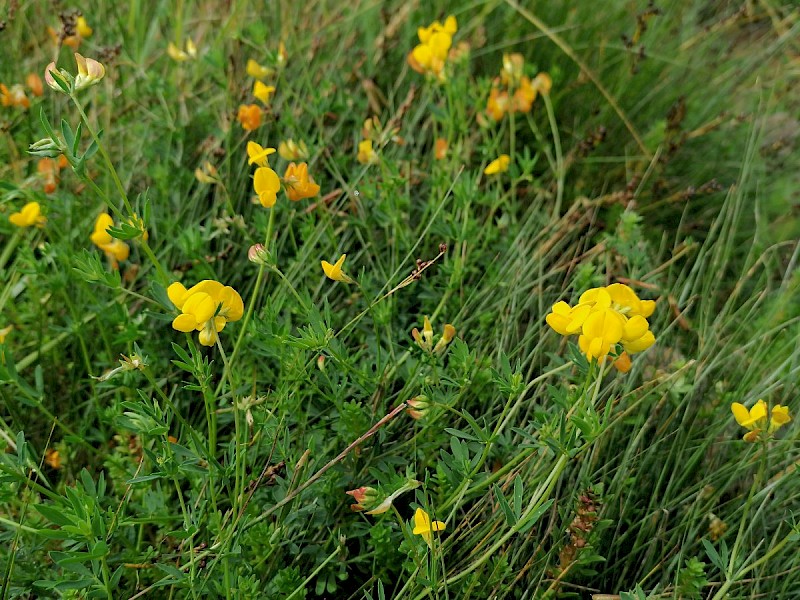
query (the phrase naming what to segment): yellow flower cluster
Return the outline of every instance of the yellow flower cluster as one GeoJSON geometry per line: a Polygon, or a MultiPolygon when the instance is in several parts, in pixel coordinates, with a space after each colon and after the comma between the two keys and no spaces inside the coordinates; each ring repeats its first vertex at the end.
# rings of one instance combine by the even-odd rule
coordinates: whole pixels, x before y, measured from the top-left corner
{"type": "Polygon", "coordinates": [[[734,416],[738,424],[749,430],[743,437],[744,441],[749,442],[754,442],[761,437],[764,432],[768,438],[775,431],[785,424],[791,421],[787,406],[776,405],[772,407],[770,419],[767,423],[768,412],[766,403],[760,398],[755,405],[749,410],[742,404],[737,402],[732,403],[731,408],[734,416]]]}
{"type": "Polygon", "coordinates": [[[187,333],[194,331],[199,331],[199,342],[205,346],[212,346],[217,342],[219,332],[223,330],[228,322],[238,321],[243,315],[244,309],[243,302],[239,294],[231,286],[224,286],[215,280],[204,280],[187,290],[179,281],[170,285],[167,291],[170,300],[182,312],[173,320],[172,325],[174,329],[187,333]]]}
{"type": "Polygon", "coordinates": [[[429,318],[425,316],[423,322],[423,329],[421,333],[417,328],[413,328],[411,334],[417,345],[426,352],[439,355],[443,353],[456,334],[456,330],[452,324],[445,324],[442,334],[435,345],[433,345],[434,333],[429,318]]]}
{"type": "Polygon", "coordinates": [[[503,67],[500,77],[494,80],[487,104],[486,113],[495,121],[501,120],[506,113],[526,113],[530,111],[538,94],[549,94],[552,87],[552,81],[548,73],[540,73],[532,80],[523,74],[524,68],[524,59],[521,54],[516,53],[512,54],[505,54],[503,58],[503,67]]]}
{"type": "Polygon", "coordinates": [[[418,27],[418,35],[420,43],[408,54],[407,61],[412,69],[420,73],[433,75],[440,80],[445,79],[445,66],[452,43],[452,37],[457,31],[457,22],[455,17],[451,15],[446,18],[444,25],[437,20],[427,27],[418,27]]]}
{"type": "MultiPolygon", "coordinates": [[[[253,179],[254,189],[260,203],[266,208],[273,207],[277,199],[277,194],[281,188],[281,179],[275,171],[269,167],[268,157],[275,152],[275,148],[266,148],[255,142],[251,141],[246,145],[249,158],[248,164],[257,166],[253,179]]],[[[313,181],[308,172],[308,165],[304,162],[297,164],[293,162],[288,165],[283,178],[283,183],[287,196],[291,201],[295,201],[316,196],[320,190],[320,186],[313,181]]]]}
{"type": "Polygon", "coordinates": [[[93,232],[90,237],[92,242],[105,253],[113,268],[117,270],[119,261],[125,261],[129,257],[130,249],[128,245],[124,242],[111,236],[107,230],[114,225],[112,217],[106,213],[101,213],[96,219],[93,232]]]}
{"type": "Polygon", "coordinates": [[[640,300],[631,288],[623,284],[616,283],[605,287],[593,288],[583,293],[575,307],[561,301],[553,305],[551,313],[547,315],[546,322],[559,334],[567,336],[574,334],[579,334],[578,344],[589,360],[605,358],[620,343],[624,351],[616,366],[624,372],[631,367],[627,355],[644,351],[655,343],[655,338],[649,327],[647,319],[655,310],[655,302],[651,300],[640,300]]]}

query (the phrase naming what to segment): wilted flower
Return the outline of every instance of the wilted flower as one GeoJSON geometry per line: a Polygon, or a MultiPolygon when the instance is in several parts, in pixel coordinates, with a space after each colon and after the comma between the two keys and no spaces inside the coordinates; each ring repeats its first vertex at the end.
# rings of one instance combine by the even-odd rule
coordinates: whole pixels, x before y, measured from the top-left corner
{"type": "Polygon", "coordinates": [[[106,213],[101,213],[96,219],[93,232],[90,237],[92,242],[105,253],[111,264],[114,269],[118,269],[118,262],[127,260],[130,252],[130,247],[123,241],[112,237],[107,230],[114,225],[112,217],[106,213]]]}
{"type": "Polygon", "coordinates": [[[239,320],[243,316],[244,308],[240,295],[230,286],[224,286],[215,280],[203,280],[188,290],[178,282],[171,284],[167,291],[169,298],[182,313],[173,320],[172,325],[174,329],[187,333],[194,331],[199,331],[199,342],[205,346],[212,346],[217,342],[219,332],[223,330],[227,323],[239,320]]]}
{"type": "Polygon", "coordinates": [[[43,191],[48,194],[54,192],[57,187],[59,166],[55,159],[46,157],[40,159],[37,163],[37,171],[44,182],[43,191]]]}
{"type": "Polygon", "coordinates": [[[787,406],[775,405],[771,411],[771,417],[767,423],[767,404],[760,398],[755,405],[749,410],[741,403],[735,402],[731,404],[731,409],[738,424],[750,430],[743,437],[744,441],[749,442],[755,442],[764,431],[768,436],[785,424],[791,421],[787,406]]]}
{"type": "Polygon", "coordinates": [[[308,158],[308,149],[304,141],[296,142],[289,138],[288,140],[280,142],[278,149],[278,154],[284,159],[288,161],[293,161],[304,160],[308,158]]]}
{"type": "Polygon", "coordinates": [[[414,517],[414,523],[413,534],[421,535],[428,545],[431,546],[432,540],[432,533],[445,530],[446,525],[444,522],[438,521],[431,521],[428,513],[421,508],[417,508],[414,517]]]}
{"type": "Polygon", "coordinates": [[[261,65],[253,59],[248,59],[246,66],[246,71],[248,75],[256,79],[262,80],[274,74],[274,70],[267,67],[261,65]]]}
{"type": "Polygon", "coordinates": [[[217,169],[209,161],[205,161],[202,166],[197,168],[194,173],[195,177],[200,183],[209,184],[216,184],[220,182],[217,169]]]}
{"type": "Polygon", "coordinates": [[[524,59],[521,54],[513,53],[503,55],[503,66],[499,77],[494,80],[487,103],[486,112],[493,120],[500,121],[506,113],[525,113],[530,111],[538,94],[549,94],[553,82],[547,73],[540,73],[532,80],[524,74],[524,59]]]}
{"type": "Polygon", "coordinates": [[[502,154],[497,158],[490,162],[484,170],[484,174],[488,175],[492,175],[504,172],[508,170],[510,162],[510,156],[506,154],[502,154]]]}
{"type": "Polygon", "coordinates": [[[309,176],[307,163],[303,162],[299,164],[292,162],[287,167],[284,176],[283,181],[288,198],[292,201],[298,201],[307,198],[311,198],[317,195],[320,190],[320,186],[309,176]]]}
{"type": "Polygon", "coordinates": [[[9,217],[9,221],[14,225],[21,228],[25,228],[34,226],[41,229],[45,224],[47,220],[45,216],[41,213],[41,208],[38,202],[29,202],[18,212],[12,213],[9,217]]]}
{"type": "Polygon", "coordinates": [[[5,343],[6,338],[9,333],[14,329],[13,325],[8,325],[0,330],[0,344],[5,343]]]}
{"type": "Polygon", "coordinates": [[[254,82],[253,95],[265,105],[269,103],[270,97],[276,88],[273,86],[269,86],[258,80],[254,82]]]}
{"type": "Polygon", "coordinates": [[[257,104],[250,104],[248,105],[240,105],[237,115],[237,119],[246,131],[252,131],[260,127],[262,121],[263,111],[257,104]]]}
{"type": "Polygon", "coordinates": [[[354,283],[353,279],[346,275],[342,269],[342,267],[346,258],[346,254],[342,254],[335,264],[331,264],[326,261],[321,261],[321,265],[325,275],[332,280],[345,283],[354,283]]]}
{"type": "Polygon", "coordinates": [[[192,39],[188,38],[185,44],[185,50],[180,49],[177,45],[172,42],[169,43],[167,49],[167,54],[174,60],[178,62],[184,62],[196,58],[197,54],[197,49],[192,39]]]}
{"type": "Polygon", "coordinates": [[[0,84],[0,104],[7,107],[14,106],[20,107],[26,109],[30,107],[30,101],[27,97],[23,86],[19,84],[14,85],[9,89],[4,84],[0,84]]]}

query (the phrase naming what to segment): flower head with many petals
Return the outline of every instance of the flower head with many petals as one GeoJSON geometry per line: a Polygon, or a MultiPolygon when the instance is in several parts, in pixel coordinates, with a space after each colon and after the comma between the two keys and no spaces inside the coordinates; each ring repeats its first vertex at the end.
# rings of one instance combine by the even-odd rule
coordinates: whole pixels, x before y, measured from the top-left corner
{"type": "Polygon", "coordinates": [[[244,309],[243,302],[239,294],[231,286],[224,286],[215,280],[203,280],[191,288],[187,289],[180,283],[176,282],[169,286],[167,292],[170,299],[181,312],[173,321],[172,325],[174,329],[187,333],[194,331],[199,331],[199,342],[205,346],[212,346],[217,342],[219,332],[223,330],[228,322],[238,321],[243,315],[244,309]]]}

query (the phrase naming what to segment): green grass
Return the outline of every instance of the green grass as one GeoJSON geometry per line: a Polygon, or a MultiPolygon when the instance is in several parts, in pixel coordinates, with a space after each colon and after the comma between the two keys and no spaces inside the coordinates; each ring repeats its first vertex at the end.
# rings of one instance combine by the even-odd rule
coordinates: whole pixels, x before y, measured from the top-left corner
{"type": "MultiPolygon", "coordinates": [[[[106,65],[102,82],[74,95],[86,115],[71,166],[62,170],[55,192],[47,193],[28,145],[48,136],[47,122],[61,145],[83,121],[77,104],[49,88],[27,108],[0,105],[0,329],[13,325],[0,349],[0,598],[566,598],[792,598],[799,595],[797,423],[788,423],[769,442],[746,444],[730,403],[786,405],[795,417],[800,372],[798,278],[798,66],[800,11],[789,1],[685,1],[650,7],[644,2],[406,2],[202,3],[139,0],[80,7],[94,31],[79,50],[106,65]],[[544,322],[554,303],[614,282],[628,283],[641,298],[658,300],[649,324],[657,339],[626,374],[599,368],[544,322]],[[225,326],[217,347],[206,348],[169,325],[178,313],[165,291],[175,280],[190,286],[207,278],[234,287],[252,314],[225,326]],[[255,203],[246,141],[272,146],[288,139],[305,141],[320,196],[294,203],[281,191],[272,210],[255,203]],[[525,55],[525,74],[550,73],[553,91],[536,99],[530,112],[494,122],[485,116],[486,101],[506,51],[525,55]],[[406,62],[420,27],[450,14],[459,20],[454,42],[469,45],[441,83],[413,71],[406,62]],[[110,208],[118,226],[135,214],[144,218],[149,240],[124,227],[113,235],[130,238],[131,256],[115,271],[90,239],[97,215],[110,208]],[[277,87],[261,127],[248,134],[235,119],[239,105],[254,103],[248,58],[276,70],[266,82],[277,87]],[[416,479],[383,515],[352,512],[346,491],[369,485],[383,498],[416,479]],[[426,354],[410,336],[428,315],[437,337],[451,323],[458,335],[441,356],[426,354]],[[365,119],[381,120],[376,165],[356,161],[365,119]],[[418,506],[447,525],[429,545],[411,530],[418,506]],[[7,217],[36,200],[48,218],[44,228],[16,228],[7,217]],[[353,285],[326,279],[319,264],[344,254],[353,285]],[[165,50],[193,39],[197,58],[176,63],[165,50]],[[512,156],[509,171],[489,178],[482,169],[503,152],[512,156]],[[404,404],[423,394],[430,403],[423,419],[411,419],[404,404]],[[199,183],[193,172],[208,160],[218,171],[219,184],[199,183]],[[258,242],[270,248],[268,265],[248,262],[248,249],[258,242]],[[79,164],[95,133],[103,149],[79,164]],[[433,159],[437,137],[450,145],[444,160],[433,159]],[[122,355],[143,361],[115,371],[122,355]],[[416,277],[417,260],[433,261],[416,277]]],[[[2,8],[0,81],[10,88],[53,61],[74,74],[71,49],[54,45],[45,28],[61,26],[49,4],[17,3],[2,8]]],[[[270,163],[281,176],[288,161],[273,154],[270,163]]]]}

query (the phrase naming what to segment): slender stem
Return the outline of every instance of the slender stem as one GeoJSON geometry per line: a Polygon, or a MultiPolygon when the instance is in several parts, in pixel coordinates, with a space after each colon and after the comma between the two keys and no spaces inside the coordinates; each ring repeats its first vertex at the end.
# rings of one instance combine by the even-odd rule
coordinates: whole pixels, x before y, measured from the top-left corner
{"type": "Polygon", "coordinates": [[[553,216],[556,220],[560,214],[563,199],[565,171],[563,154],[561,144],[560,137],[552,103],[549,94],[542,94],[545,105],[552,134],[556,157],[557,193],[556,202],[553,211],[553,216]]]}

